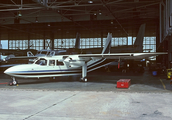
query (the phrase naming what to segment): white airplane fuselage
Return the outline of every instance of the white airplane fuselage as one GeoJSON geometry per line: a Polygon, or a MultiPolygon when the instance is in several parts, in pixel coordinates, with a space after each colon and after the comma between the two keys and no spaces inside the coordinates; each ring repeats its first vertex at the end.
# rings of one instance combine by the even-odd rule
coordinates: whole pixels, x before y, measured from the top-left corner
{"type": "Polygon", "coordinates": [[[40,58],[36,60],[33,64],[28,64],[18,65],[8,68],[4,73],[14,77],[31,78],[35,78],[48,77],[52,77],[68,75],[77,75],[79,72],[81,75],[81,67],[77,66],[71,68],[71,67],[64,62],[62,60],[58,61],[61,57],[54,58],[52,57],[43,57],[46,61],[46,65],[40,64],[40,58]],[[50,61],[54,61],[54,65],[51,65],[50,61]],[[59,63],[61,64],[58,64],[59,63]]]}
{"type": "Polygon", "coordinates": [[[73,67],[72,69],[66,66],[67,65],[59,66],[44,66],[36,64],[31,64],[33,65],[27,64],[23,64],[25,65],[15,66],[14,66],[5,71],[5,73],[11,76],[17,77],[28,78],[33,78],[50,77],[63,76],[76,75],[81,74],[81,67],[76,67],[76,71],[73,67]]]}
{"type": "MultiPolygon", "coordinates": [[[[42,57],[37,59],[33,64],[28,64],[18,65],[8,68],[4,73],[10,76],[24,78],[35,78],[50,77],[65,76],[80,75],[82,74],[82,70],[83,62],[82,60],[77,60],[77,55],[76,58],[76,59],[70,62],[70,64],[67,62],[65,62],[65,60],[67,61],[71,59],[70,58],[63,60],[62,57],[64,56],[55,56],[51,57],[45,56],[47,57],[42,57]],[[41,64],[41,59],[43,62],[45,58],[46,64],[41,64]],[[51,62],[55,62],[54,63],[52,66],[51,62]]],[[[97,65],[105,61],[107,59],[103,58],[105,59],[91,60],[88,62],[87,63],[87,68],[88,72],[92,71],[101,67],[102,67],[97,65]]],[[[109,62],[105,63],[102,65],[106,64],[105,65],[109,63],[109,62]]]]}

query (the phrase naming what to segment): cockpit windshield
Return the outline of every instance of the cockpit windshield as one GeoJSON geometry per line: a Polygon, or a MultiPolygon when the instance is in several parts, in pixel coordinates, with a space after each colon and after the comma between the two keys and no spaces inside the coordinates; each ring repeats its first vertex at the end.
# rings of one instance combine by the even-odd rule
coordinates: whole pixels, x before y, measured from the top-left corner
{"type": "Polygon", "coordinates": [[[42,65],[47,65],[47,60],[43,58],[38,59],[35,63],[35,64],[42,65]]]}
{"type": "Polygon", "coordinates": [[[49,56],[54,56],[55,55],[55,51],[49,51],[49,53],[48,51],[46,55],[49,56]]]}

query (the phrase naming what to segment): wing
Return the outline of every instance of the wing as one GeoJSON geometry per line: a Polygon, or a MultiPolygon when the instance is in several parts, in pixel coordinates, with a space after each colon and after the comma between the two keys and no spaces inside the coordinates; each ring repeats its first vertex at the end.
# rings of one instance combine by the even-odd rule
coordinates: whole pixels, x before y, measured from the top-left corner
{"type": "Polygon", "coordinates": [[[25,56],[18,56],[16,57],[10,57],[7,59],[34,59],[38,57],[36,56],[29,56],[31,57],[25,56]]]}
{"type": "Polygon", "coordinates": [[[36,59],[38,57],[34,56],[29,56],[31,57],[23,56],[18,56],[16,57],[9,57],[5,59],[5,61],[12,60],[21,60],[26,59],[24,60],[29,59],[36,59]]]}
{"type": "MultiPolygon", "coordinates": [[[[146,59],[153,56],[164,55],[169,53],[166,52],[155,52],[151,53],[119,53],[103,54],[82,54],[78,55],[78,58],[80,58],[80,60],[83,60],[86,59],[84,60],[95,59],[105,58],[110,59],[120,59],[118,58],[123,59],[146,59]]],[[[72,56],[71,57],[72,59],[72,56]]]]}
{"type": "Polygon", "coordinates": [[[103,54],[85,54],[73,55],[69,55],[64,58],[64,62],[71,64],[80,66],[85,64],[87,62],[91,60],[95,60],[104,58],[109,59],[130,59],[139,60],[146,59],[152,56],[163,55],[168,53],[164,52],[157,52],[155,53],[119,53],[103,54]]]}
{"type": "MultiPolygon", "coordinates": [[[[112,60],[117,59],[119,60],[124,59],[129,59],[138,60],[147,59],[149,57],[159,55],[163,55],[168,53],[162,52],[157,52],[155,53],[119,53],[103,54],[88,54],[72,55],[66,56],[66,57],[65,59],[63,55],[64,61],[64,62],[72,67],[75,66],[83,66],[88,63],[86,62],[91,62],[92,67],[93,66],[96,65],[101,64],[107,59],[114,59],[112,60]]],[[[106,64],[108,64],[107,62],[106,64]]]]}

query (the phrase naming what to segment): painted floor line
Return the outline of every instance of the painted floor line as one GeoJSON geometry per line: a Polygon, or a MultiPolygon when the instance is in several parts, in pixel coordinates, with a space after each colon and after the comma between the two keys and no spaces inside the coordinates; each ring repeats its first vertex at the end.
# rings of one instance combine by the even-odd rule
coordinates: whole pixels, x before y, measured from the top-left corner
{"type": "Polygon", "coordinates": [[[165,85],[161,79],[160,80],[164,88],[164,90],[167,90],[165,85]]]}
{"type": "Polygon", "coordinates": [[[0,83],[1,84],[9,84],[6,82],[4,83],[0,83]]]}

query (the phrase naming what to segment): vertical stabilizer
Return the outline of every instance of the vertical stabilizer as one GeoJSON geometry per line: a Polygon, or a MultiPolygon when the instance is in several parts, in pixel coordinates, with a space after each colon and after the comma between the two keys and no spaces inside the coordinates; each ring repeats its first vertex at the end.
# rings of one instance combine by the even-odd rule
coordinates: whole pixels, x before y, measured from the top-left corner
{"type": "Polygon", "coordinates": [[[142,24],[139,29],[139,31],[136,38],[134,45],[135,47],[136,45],[136,51],[139,52],[143,52],[143,42],[145,31],[145,25],[147,24],[142,24]]]}
{"type": "Polygon", "coordinates": [[[75,49],[80,49],[80,34],[78,33],[77,32],[76,36],[75,49]]]}
{"type": "Polygon", "coordinates": [[[104,47],[102,51],[102,54],[105,54],[110,53],[111,43],[112,37],[112,33],[108,33],[106,42],[104,47]]]}

